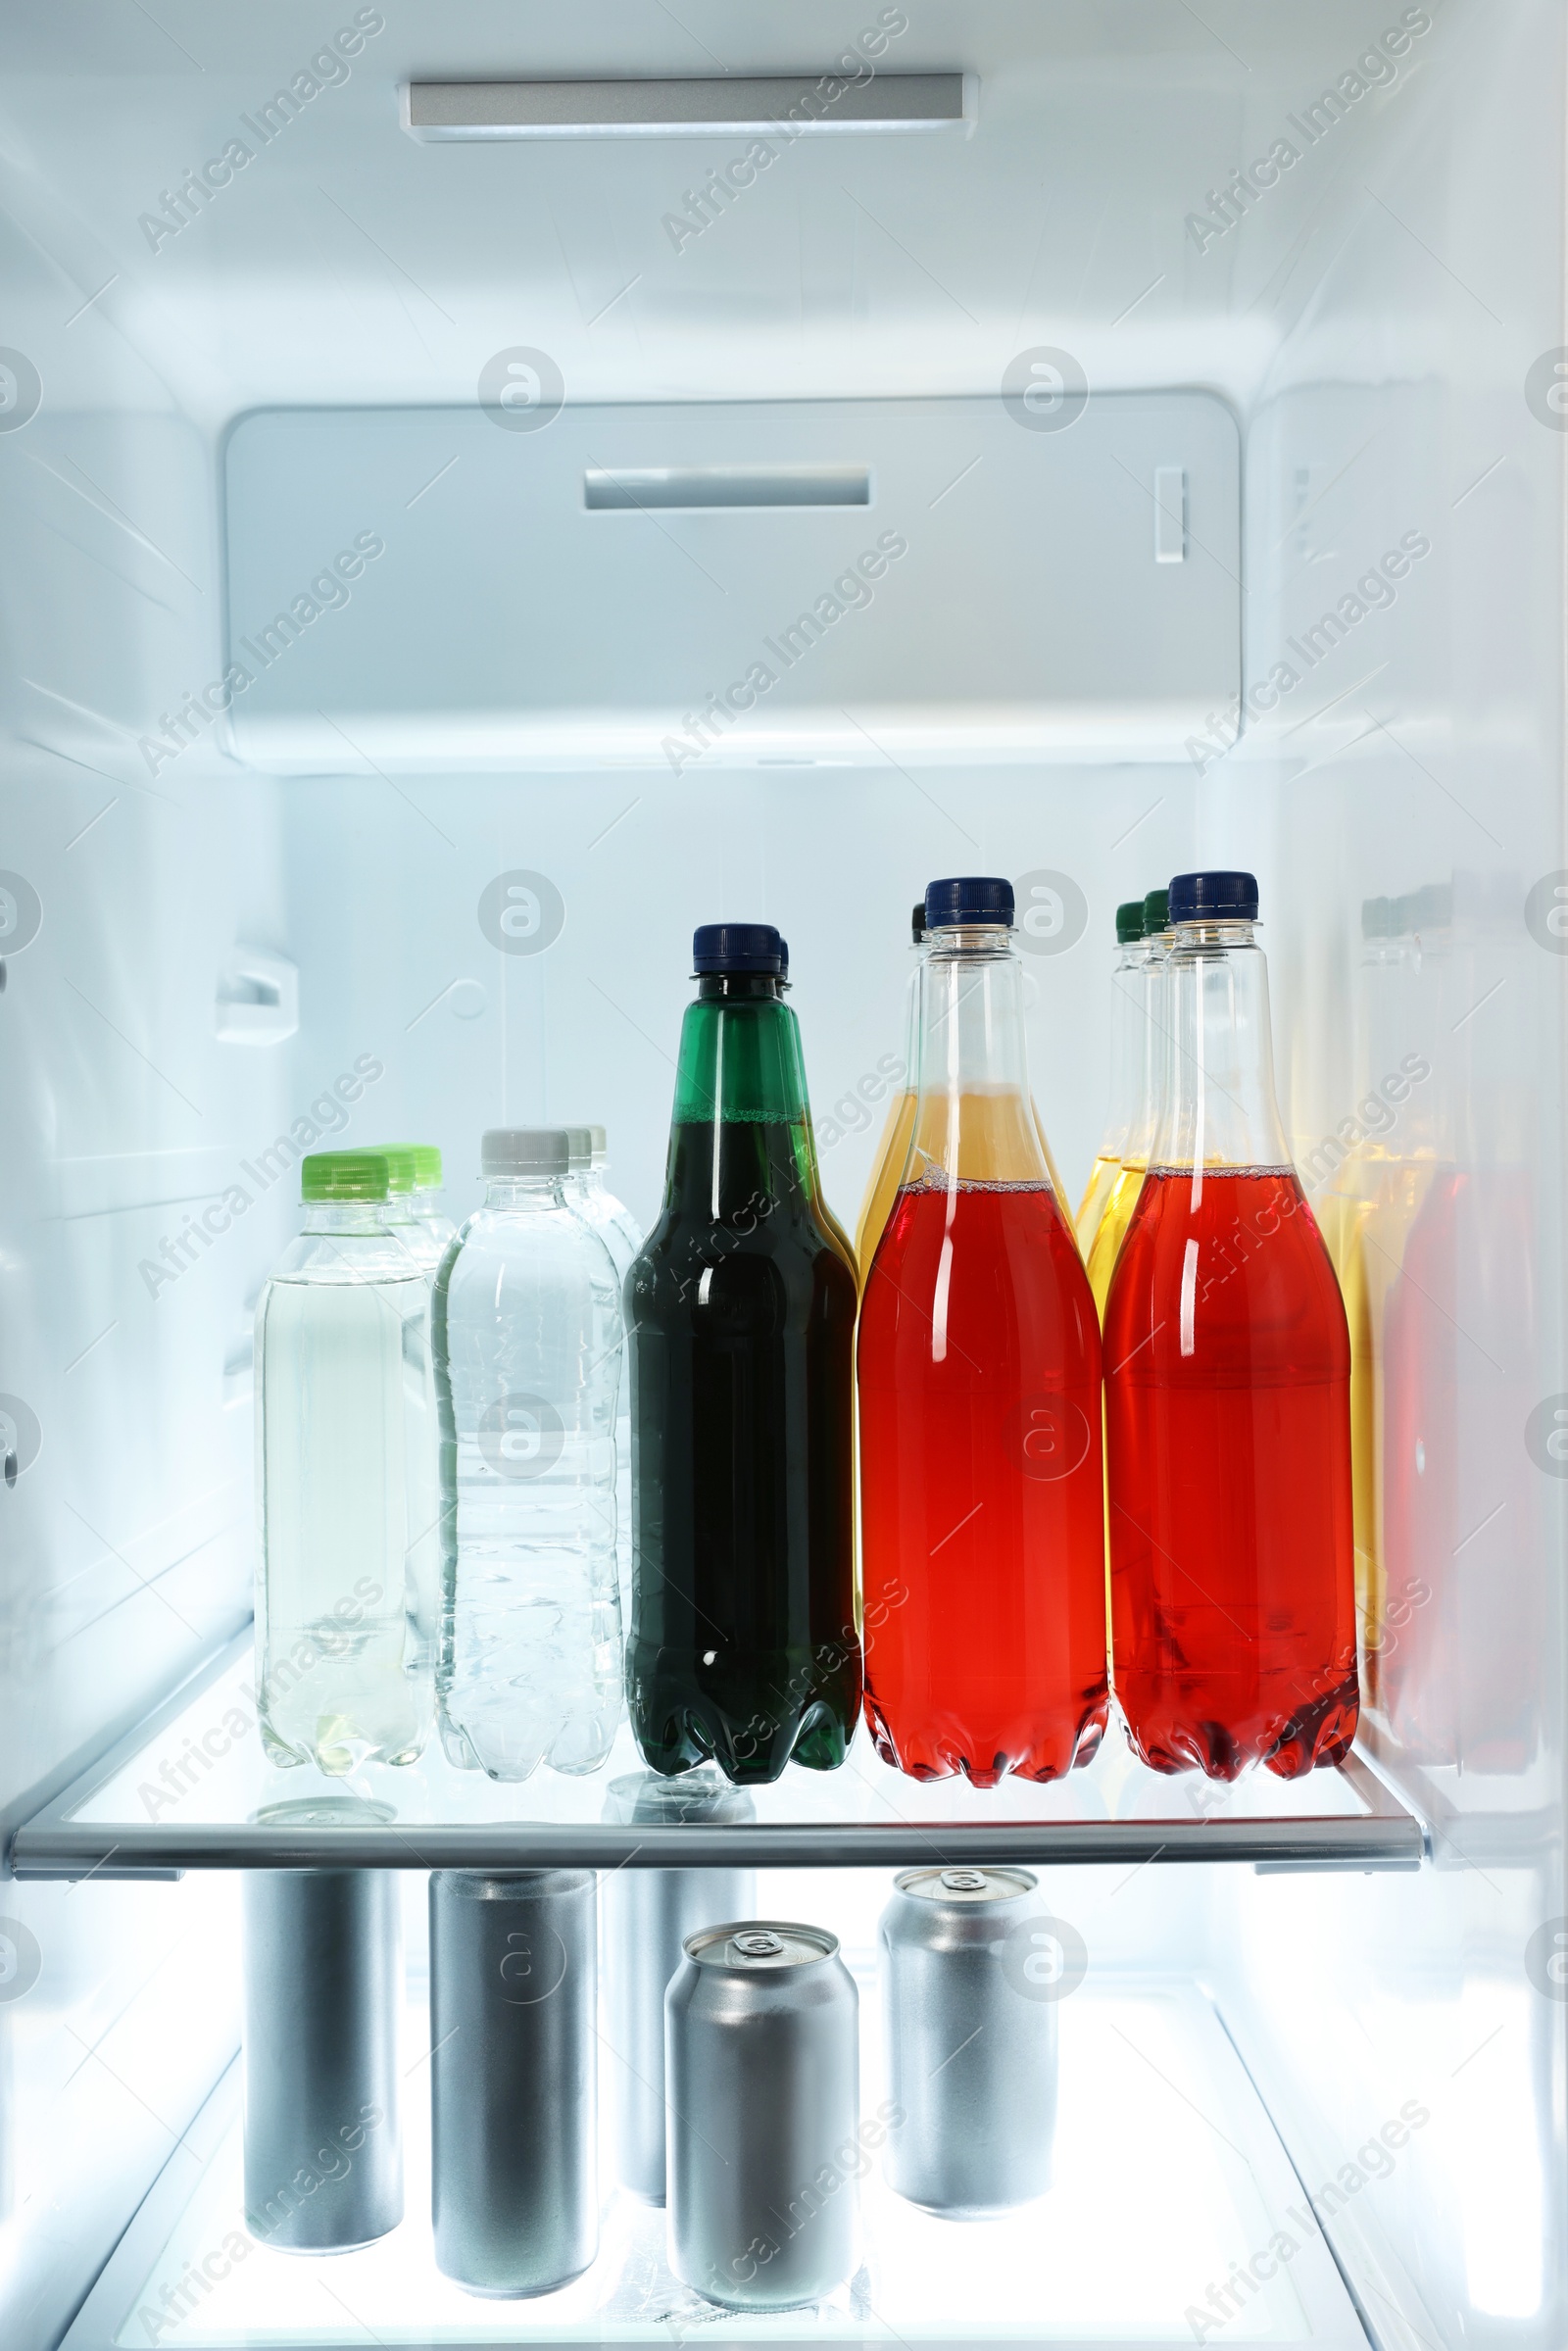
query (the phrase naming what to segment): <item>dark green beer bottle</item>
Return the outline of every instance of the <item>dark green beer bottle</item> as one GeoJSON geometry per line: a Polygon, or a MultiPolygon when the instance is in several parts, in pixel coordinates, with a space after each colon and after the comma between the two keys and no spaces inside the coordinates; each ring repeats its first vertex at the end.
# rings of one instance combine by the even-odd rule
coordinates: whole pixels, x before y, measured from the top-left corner
{"type": "Polygon", "coordinates": [[[797,1022],[783,1001],[785,950],[771,926],[729,923],[699,928],[694,947],[698,996],[684,1016],[662,1213],[625,1280],[631,1373],[634,1565],[627,1673],[629,1714],[642,1755],[657,1772],[677,1774],[711,1756],[736,1783],[773,1782],[792,1756],[814,1770],[839,1766],[860,1711],[861,1676],[854,1567],[853,1345],[858,1297],[852,1252],[821,1200],[797,1022]]]}

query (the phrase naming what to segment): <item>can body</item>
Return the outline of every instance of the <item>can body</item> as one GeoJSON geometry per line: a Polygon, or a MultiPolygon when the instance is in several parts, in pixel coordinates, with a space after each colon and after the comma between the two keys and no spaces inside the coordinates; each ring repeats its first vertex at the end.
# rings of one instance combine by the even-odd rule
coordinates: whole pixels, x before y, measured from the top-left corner
{"type": "Polygon", "coordinates": [[[1031,1931],[1047,1914],[1032,1874],[1019,1868],[913,1870],[901,1876],[880,1927],[889,2090],[904,2119],[890,2135],[885,2164],[889,2183],[906,2199],[950,2218],[982,2218],[1029,2202],[1050,2187],[1056,2100],[1057,2014],[1052,1986],[1029,1964],[1031,1931]]]}
{"type": "Polygon", "coordinates": [[[347,2250],[385,2235],[404,2216],[396,2013],[402,1992],[401,1933],[395,1877],[386,1871],[261,1871],[244,1878],[245,2102],[244,2150],[246,2222],[252,2235],[279,2250],[312,2253],[347,2250]]]}
{"type": "Polygon", "coordinates": [[[750,1921],[693,1935],[664,1999],[669,2262],[676,2276],[707,2298],[735,2310],[786,2309],[814,2301],[845,2281],[855,2267],[858,2236],[858,2178],[865,2163],[858,2139],[858,1993],[832,1935],[816,1928],[750,1921]]]}
{"type": "Polygon", "coordinates": [[[592,1871],[558,1870],[497,1874],[436,1870],[429,1881],[432,2155],[432,2210],[437,2267],[470,2291],[493,2296],[533,2296],[564,2285],[593,2262],[598,2242],[595,2127],[596,1881],[592,1871]]]}
{"type": "MultiPolygon", "coordinates": [[[[745,1868],[645,1869],[630,1865],[605,1874],[603,1884],[606,1992],[610,2064],[612,2068],[617,2178],[629,2191],[653,2205],[665,2203],[664,1995],[689,1936],[711,1925],[747,1916],[755,1902],[755,1873],[745,1868]]],[[[614,1782],[609,1791],[605,1816],[628,1824],[673,1825],[686,1822],[741,1823],[756,1817],[751,1798],[713,1774],[695,1772],[672,1782],[649,1773],[614,1782]]]]}

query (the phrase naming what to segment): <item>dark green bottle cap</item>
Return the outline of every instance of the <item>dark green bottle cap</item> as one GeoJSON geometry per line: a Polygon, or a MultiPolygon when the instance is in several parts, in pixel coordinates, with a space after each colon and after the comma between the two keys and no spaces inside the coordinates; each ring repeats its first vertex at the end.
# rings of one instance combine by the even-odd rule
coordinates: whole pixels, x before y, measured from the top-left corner
{"type": "Polygon", "coordinates": [[[1119,905],[1116,910],[1116,936],[1119,946],[1142,942],[1145,936],[1145,901],[1136,901],[1119,905]]]}
{"type": "Polygon", "coordinates": [[[1169,901],[1169,888],[1161,888],[1149,892],[1144,903],[1145,936],[1152,938],[1170,929],[1169,901]]]}

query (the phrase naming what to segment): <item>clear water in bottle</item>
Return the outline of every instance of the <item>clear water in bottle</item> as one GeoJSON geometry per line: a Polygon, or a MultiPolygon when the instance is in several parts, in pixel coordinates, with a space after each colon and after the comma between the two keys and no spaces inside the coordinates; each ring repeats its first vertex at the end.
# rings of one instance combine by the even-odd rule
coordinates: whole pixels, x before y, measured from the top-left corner
{"type": "Polygon", "coordinates": [[[431,1283],[458,1229],[442,1206],[443,1162],[440,1149],[427,1145],[375,1146],[388,1160],[390,1186],[385,1222],[417,1260],[431,1283]]]}
{"type": "Polygon", "coordinates": [[[379,1154],[341,1152],[308,1156],[301,1171],[307,1224],[263,1289],[255,1322],[260,1543],[256,1612],[262,1737],[269,1759],[278,1765],[309,1763],[337,1776],[370,1762],[408,1764],[420,1753],[429,1730],[433,1593],[419,1578],[417,1506],[429,1451],[428,1285],[382,1224],[388,1169],[379,1154]]]}
{"type": "MultiPolygon", "coordinates": [[[[570,1181],[567,1193],[576,1208],[610,1249],[623,1302],[625,1277],[642,1247],[644,1237],[627,1208],[609,1191],[606,1176],[608,1162],[606,1131],[601,1124],[568,1128],[570,1181]]],[[[630,1383],[623,1373],[618,1389],[616,1422],[617,1573],[622,1627],[629,1625],[632,1570],[630,1383]]]]}
{"type": "Polygon", "coordinates": [[[433,1314],[436,1384],[441,1420],[442,1620],[437,1685],[442,1741],[450,1760],[503,1781],[523,1781],[544,1761],[564,1774],[593,1772],[610,1754],[622,1704],[620,1612],[616,1566],[616,1411],[623,1350],[619,1284],[610,1251],[568,1199],[568,1141],[565,1129],[511,1129],[484,1136],[485,1205],[464,1224],[436,1278],[433,1314]]]}

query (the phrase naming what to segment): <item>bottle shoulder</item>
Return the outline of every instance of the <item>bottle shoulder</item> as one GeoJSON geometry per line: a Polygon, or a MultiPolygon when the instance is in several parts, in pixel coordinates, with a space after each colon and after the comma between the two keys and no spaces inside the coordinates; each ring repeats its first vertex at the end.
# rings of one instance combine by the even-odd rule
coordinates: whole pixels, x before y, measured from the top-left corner
{"type": "Polygon", "coordinates": [[[447,1247],[436,1275],[436,1287],[449,1311],[458,1304],[481,1307],[488,1297],[498,1312],[543,1291],[563,1299],[575,1297],[618,1306],[622,1279],[603,1237],[570,1207],[523,1213],[482,1207],[467,1218],[447,1247]]]}
{"type": "Polygon", "coordinates": [[[296,1236],[270,1270],[266,1288],[273,1285],[374,1286],[405,1284],[422,1286],[426,1274],[409,1247],[390,1232],[305,1234],[296,1236]]]}
{"type": "Polygon", "coordinates": [[[662,1218],[635,1261],[625,1283],[628,1313],[633,1322],[701,1319],[705,1314],[793,1320],[853,1321],[857,1304],[857,1281],[840,1244],[812,1224],[735,1235],[722,1226],[662,1218]]]}
{"type": "Polygon", "coordinates": [[[1200,1191],[1190,1172],[1152,1170],[1146,1179],[1112,1276],[1105,1311],[1106,1366],[1126,1363],[1135,1385],[1148,1379],[1315,1380],[1348,1377],[1350,1342],[1342,1292],[1326,1243],[1295,1171],[1287,1167],[1206,1173],[1200,1191]]]}

